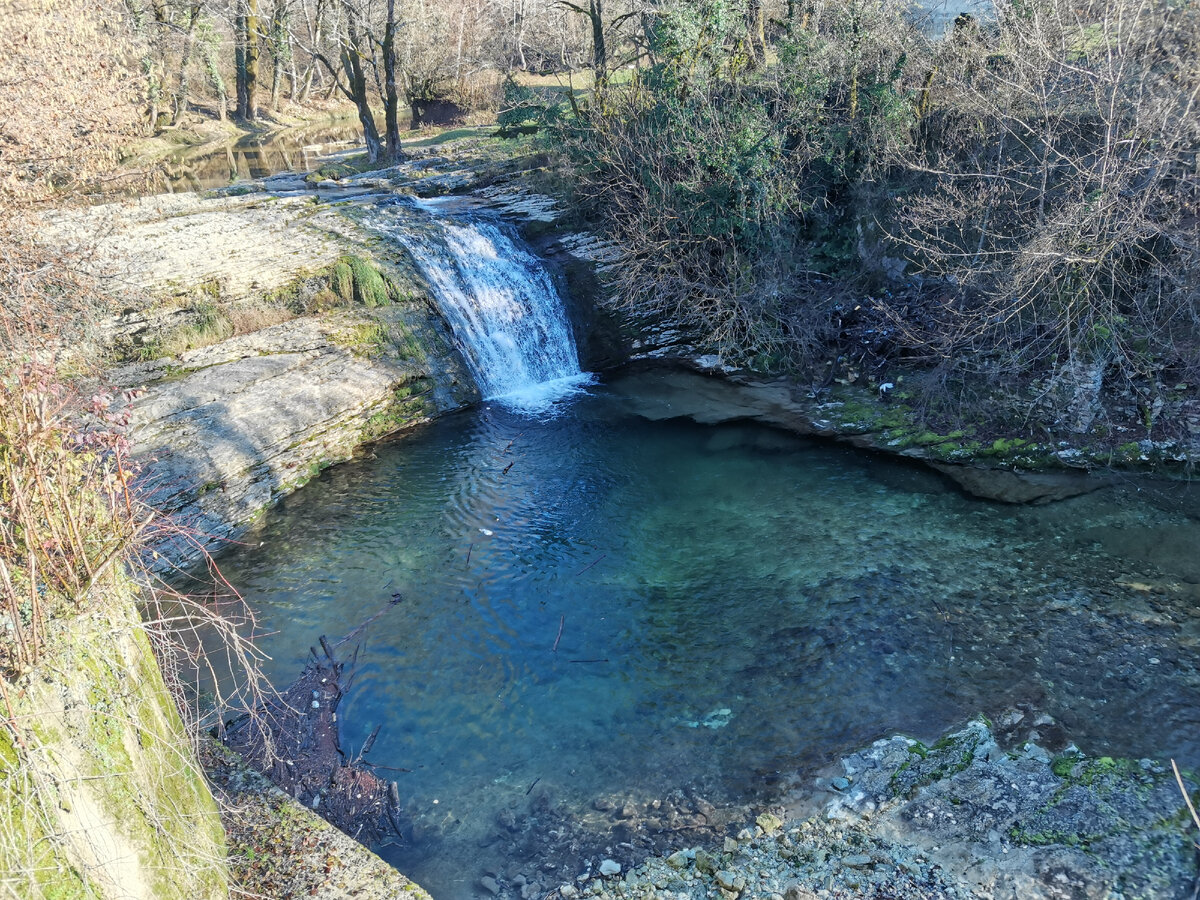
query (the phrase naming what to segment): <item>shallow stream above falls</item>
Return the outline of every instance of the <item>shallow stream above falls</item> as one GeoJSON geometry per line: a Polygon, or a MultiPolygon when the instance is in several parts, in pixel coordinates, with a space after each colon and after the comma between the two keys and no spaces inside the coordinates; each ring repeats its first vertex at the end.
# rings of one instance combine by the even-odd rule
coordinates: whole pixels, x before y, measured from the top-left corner
{"type": "MultiPolygon", "coordinates": [[[[654,421],[641,411],[661,407],[659,376],[651,372],[609,379],[531,415],[491,402],[375,448],[371,457],[331,469],[266,513],[244,546],[219,557],[222,572],[256,608],[272,678],[284,684],[297,674],[318,634],[337,637],[386,607],[362,638],[355,682],[342,708],[343,746],[352,753],[379,723],[383,729],[369,758],[399,785],[413,840],[381,853],[441,900],[478,896],[482,877],[551,888],[579,875],[585,858],[632,862],[647,836],[695,808],[759,806],[780,800],[842,754],[895,731],[927,739],[979,712],[995,718],[1014,706],[1055,720],[1039,728],[1046,744],[1069,739],[1090,753],[1177,759],[1188,768],[1200,766],[1200,519],[1186,515],[1187,490],[1152,499],[1135,482],[1043,507],[1010,507],[969,499],[922,468],[749,424],[704,426],[680,419],[654,421]]],[[[690,830],[658,836],[680,846],[712,839],[713,832],[690,830]]]]}

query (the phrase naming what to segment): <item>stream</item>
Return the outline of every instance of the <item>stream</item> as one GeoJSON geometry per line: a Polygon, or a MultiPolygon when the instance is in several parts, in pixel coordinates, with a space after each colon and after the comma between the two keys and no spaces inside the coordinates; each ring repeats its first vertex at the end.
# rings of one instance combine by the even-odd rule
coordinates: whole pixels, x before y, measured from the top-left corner
{"type": "Polygon", "coordinates": [[[317,634],[336,636],[401,597],[367,632],[344,717],[343,745],[352,752],[378,723],[384,728],[369,758],[397,781],[414,827],[409,844],[381,849],[405,873],[445,900],[476,896],[483,875],[561,881],[577,873],[562,870],[588,853],[623,860],[621,811],[682,792],[720,807],[777,802],[838,755],[897,731],[929,740],[975,713],[996,717],[1014,706],[1055,719],[1042,738],[1064,735],[1090,753],[1200,761],[1200,675],[1197,670],[1200,521],[1169,500],[1145,502],[1136,483],[1043,507],[1003,507],[965,497],[918,467],[752,425],[705,426],[641,414],[662,388],[653,372],[611,379],[530,415],[496,402],[439,421],[362,459],[331,470],[266,514],[244,549],[221,558],[222,570],[258,611],[273,678],[285,683],[298,671],[317,634]],[[563,837],[533,841],[523,826],[563,837]]]}

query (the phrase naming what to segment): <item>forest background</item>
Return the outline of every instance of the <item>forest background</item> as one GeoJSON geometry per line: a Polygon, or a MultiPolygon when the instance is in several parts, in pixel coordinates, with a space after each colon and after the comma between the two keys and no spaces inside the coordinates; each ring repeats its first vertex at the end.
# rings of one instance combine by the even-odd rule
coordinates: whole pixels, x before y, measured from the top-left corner
{"type": "Polygon", "coordinates": [[[915,7],[896,0],[260,0],[3,0],[9,76],[0,97],[0,176],[6,205],[36,205],[107,177],[140,136],[185,136],[196,124],[233,117],[262,129],[298,110],[352,102],[363,132],[367,165],[385,165],[404,156],[400,131],[436,122],[497,120],[508,132],[537,130],[560,189],[580,218],[616,242],[624,256],[613,289],[617,302],[640,316],[670,319],[730,364],[796,375],[820,389],[834,380],[891,385],[900,366],[930,416],[1041,429],[1105,434],[1118,419],[1138,423],[1155,438],[1186,437],[1200,372],[1200,161],[1200,9],[1186,0],[1003,0],[966,11],[915,7]]]}

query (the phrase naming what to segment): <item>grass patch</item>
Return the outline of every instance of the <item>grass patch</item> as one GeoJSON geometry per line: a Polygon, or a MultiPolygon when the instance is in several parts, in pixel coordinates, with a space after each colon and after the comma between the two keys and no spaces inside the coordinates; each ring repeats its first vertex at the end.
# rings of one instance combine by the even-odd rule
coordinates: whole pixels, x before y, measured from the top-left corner
{"type": "Polygon", "coordinates": [[[235,326],[228,314],[213,301],[205,299],[192,303],[188,309],[191,321],[173,328],[138,348],[137,357],[143,361],[147,361],[164,357],[174,357],[191,350],[209,346],[232,337],[235,332],[235,326]]]}
{"type": "Polygon", "coordinates": [[[383,324],[378,322],[366,322],[356,324],[331,336],[334,343],[351,351],[354,355],[372,358],[380,356],[385,351],[388,341],[387,330],[383,324]]]}

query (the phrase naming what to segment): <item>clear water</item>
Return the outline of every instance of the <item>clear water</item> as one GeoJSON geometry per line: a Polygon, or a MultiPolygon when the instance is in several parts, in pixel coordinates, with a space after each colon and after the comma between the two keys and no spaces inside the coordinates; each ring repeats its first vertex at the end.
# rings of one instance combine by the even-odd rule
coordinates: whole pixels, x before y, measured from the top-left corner
{"type": "Polygon", "coordinates": [[[286,172],[304,173],[316,169],[335,152],[347,150],[362,142],[362,131],[356,120],[332,120],[327,122],[259,134],[249,134],[230,142],[211,142],[196,146],[183,147],[167,156],[149,184],[114,183],[112,190],[102,191],[96,199],[107,199],[125,194],[136,195],[210,190],[286,172]]]}
{"type": "Polygon", "coordinates": [[[622,855],[620,824],[597,797],[647,802],[680,788],[698,790],[717,806],[767,803],[840,754],[895,731],[929,738],[973,715],[1024,704],[1055,717],[1070,738],[1088,751],[1200,763],[1200,677],[1197,672],[1200,522],[1186,514],[1184,490],[1164,500],[1132,485],[1042,507],[1008,507],[968,499],[920,469],[748,424],[713,426],[638,417],[639,394],[660,389],[652,373],[601,385],[561,403],[555,416],[532,417],[496,404],[438,422],[355,463],[334,468],[268,513],[245,547],[220,559],[222,570],[258,610],[275,679],[293,678],[318,634],[341,635],[401,594],[404,599],[369,627],[344,715],[344,746],[355,749],[380,722],[384,728],[370,758],[398,781],[415,833],[408,845],[383,849],[389,859],[442,900],[476,896],[484,873],[561,882],[572,854],[622,855]],[[513,817],[549,835],[535,850],[510,839],[513,817]]]}

